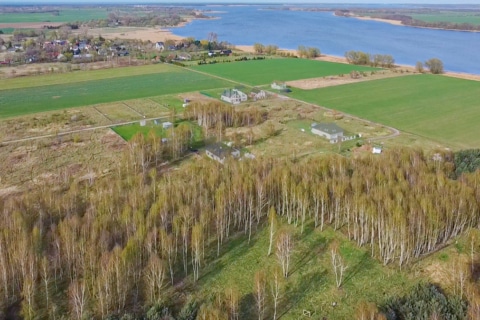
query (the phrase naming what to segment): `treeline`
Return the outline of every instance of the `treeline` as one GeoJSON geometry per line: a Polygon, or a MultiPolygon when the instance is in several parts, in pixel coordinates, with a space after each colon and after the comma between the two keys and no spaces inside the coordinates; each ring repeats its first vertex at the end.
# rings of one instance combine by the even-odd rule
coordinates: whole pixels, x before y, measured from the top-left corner
{"type": "Polygon", "coordinates": [[[350,64],[361,65],[367,65],[375,67],[380,67],[389,68],[394,67],[395,60],[394,60],[393,56],[385,54],[373,54],[367,53],[360,51],[356,51],[352,50],[345,53],[345,57],[350,64]]]}
{"type": "Polygon", "coordinates": [[[184,113],[184,118],[197,121],[200,126],[207,132],[211,129],[215,128],[219,126],[226,128],[227,127],[240,127],[257,125],[262,123],[267,119],[268,113],[264,110],[254,107],[238,110],[234,107],[220,102],[211,102],[207,104],[192,103],[187,106],[184,113]]]}
{"type": "MultiPolygon", "coordinates": [[[[455,167],[444,155],[438,155],[435,162],[421,152],[401,149],[387,151],[380,157],[367,156],[361,159],[350,159],[332,155],[301,160],[261,159],[242,161],[231,160],[223,166],[206,158],[182,164],[181,170],[160,173],[155,167],[155,147],[139,134],[129,145],[118,167],[110,173],[100,172],[88,179],[68,181],[54,186],[42,185],[36,190],[0,201],[0,310],[11,310],[18,306],[18,313],[26,319],[66,317],[73,319],[117,317],[139,315],[173,296],[177,297],[174,311],[181,309],[182,298],[175,295],[176,290],[183,291],[186,278],[194,281],[199,278],[204,267],[231,237],[240,232],[246,234],[248,239],[260,228],[264,227],[269,208],[274,208],[279,218],[303,232],[305,225],[311,221],[320,231],[328,225],[343,232],[360,246],[369,246],[373,255],[385,264],[392,263],[402,266],[434,250],[465,230],[479,225],[480,172],[466,174],[456,181],[448,179],[455,167]]],[[[210,126],[216,121],[234,121],[226,108],[219,120],[212,119],[207,107],[192,112],[192,116],[203,119],[202,124],[210,126]]]]}
{"type": "Polygon", "coordinates": [[[456,178],[460,177],[464,173],[470,173],[475,171],[480,168],[480,149],[471,149],[469,150],[463,150],[455,153],[454,156],[455,172],[454,177],[456,178]]]}

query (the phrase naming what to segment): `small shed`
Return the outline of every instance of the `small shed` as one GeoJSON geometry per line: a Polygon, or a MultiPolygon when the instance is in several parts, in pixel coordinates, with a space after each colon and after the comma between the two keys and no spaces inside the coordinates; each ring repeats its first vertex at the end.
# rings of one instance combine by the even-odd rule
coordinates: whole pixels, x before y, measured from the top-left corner
{"type": "Polygon", "coordinates": [[[271,84],[271,88],[277,90],[286,90],[287,88],[287,84],[285,82],[281,81],[275,81],[271,84]]]}
{"type": "Polygon", "coordinates": [[[162,125],[163,129],[168,129],[172,127],[174,125],[170,122],[164,122],[162,125]]]}

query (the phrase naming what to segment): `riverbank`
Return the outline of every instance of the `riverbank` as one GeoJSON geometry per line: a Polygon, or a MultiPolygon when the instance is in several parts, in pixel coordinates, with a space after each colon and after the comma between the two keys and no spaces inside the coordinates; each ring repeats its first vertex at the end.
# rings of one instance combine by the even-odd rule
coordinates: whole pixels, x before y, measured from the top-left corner
{"type": "MultiPolygon", "coordinates": [[[[454,72],[445,72],[444,75],[447,76],[469,80],[480,81],[480,75],[471,74],[454,72]]],[[[341,56],[327,55],[323,54],[319,57],[315,59],[317,60],[340,63],[348,63],[346,58],[341,56]]],[[[239,45],[234,47],[237,49],[249,53],[255,53],[254,46],[244,45],[239,45]]],[[[415,71],[415,66],[407,65],[397,65],[397,67],[404,69],[408,69],[411,73],[415,71]]],[[[291,49],[278,49],[280,51],[296,55],[298,51],[291,49]]]]}

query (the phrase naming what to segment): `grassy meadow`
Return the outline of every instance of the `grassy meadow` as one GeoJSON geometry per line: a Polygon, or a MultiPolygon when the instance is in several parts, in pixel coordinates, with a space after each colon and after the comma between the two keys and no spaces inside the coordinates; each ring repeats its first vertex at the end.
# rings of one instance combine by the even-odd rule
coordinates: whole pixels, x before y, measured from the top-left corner
{"type": "MultiPolygon", "coordinates": [[[[289,277],[283,281],[279,303],[278,314],[285,320],[302,319],[304,310],[310,312],[313,319],[349,319],[355,312],[356,307],[363,301],[367,301],[382,304],[390,297],[401,295],[419,281],[406,272],[382,266],[379,262],[372,258],[368,249],[358,247],[350,242],[340,233],[328,228],[322,232],[308,225],[302,235],[299,228],[292,228],[295,233],[294,248],[289,277]],[[340,252],[348,267],[346,271],[342,288],[338,289],[335,283],[335,277],[332,267],[329,247],[334,242],[340,245],[340,252]]],[[[267,256],[269,244],[269,233],[267,227],[254,235],[249,243],[247,235],[241,235],[227,242],[221,251],[220,257],[214,258],[200,274],[200,278],[195,288],[195,294],[201,301],[230,287],[242,294],[240,319],[255,319],[257,316],[253,294],[254,279],[256,271],[264,271],[268,278],[274,268],[280,266],[275,254],[267,256]]],[[[266,316],[271,315],[271,301],[266,316]]],[[[217,254],[212,252],[212,257],[217,254]]]]}
{"type": "MultiPolygon", "coordinates": [[[[108,71],[102,72],[94,71],[83,74],[76,82],[71,80],[73,74],[55,75],[51,85],[37,86],[28,87],[28,78],[23,84],[24,88],[1,90],[0,103],[0,118],[4,118],[26,114],[103,103],[157,96],[161,95],[188,92],[230,86],[231,84],[223,80],[198,73],[190,72],[181,68],[174,68],[166,65],[167,69],[162,72],[131,75],[125,76],[113,76],[108,71]],[[60,84],[61,79],[70,79],[60,84]],[[89,81],[82,77],[89,77],[93,78],[89,81]],[[101,76],[95,78],[96,74],[101,76]]],[[[33,77],[31,81],[39,84],[40,80],[33,77]]]]}
{"type": "Polygon", "coordinates": [[[465,12],[457,12],[443,11],[438,13],[430,14],[413,14],[412,17],[414,19],[427,22],[444,22],[461,24],[463,23],[467,23],[475,25],[480,25],[480,17],[477,13],[471,12],[473,13],[465,12]]]}
{"type": "Polygon", "coordinates": [[[253,86],[270,84],[274,81],[287,81],[328,76],[332,75],[347,74],[353,70],[364,71],[378,70],[379,69],[369,67],[304,59],[286,58],[280,58],[276,59],[252,60],[233,63],[222,63],[207,65],[194,66],[193,69],[217,76],[230,79],[237,82],[253,86]]]}
{"type": "Polygon", "coordinates": [[[433,75],[413,75],[409,76],[377,80],[311,90],[294,89],[293,97],[383,124],[436,141],[443,142],[454,148],[480,148],[480,128],[478,121],[480,114],[480,82],[433,75]]]}

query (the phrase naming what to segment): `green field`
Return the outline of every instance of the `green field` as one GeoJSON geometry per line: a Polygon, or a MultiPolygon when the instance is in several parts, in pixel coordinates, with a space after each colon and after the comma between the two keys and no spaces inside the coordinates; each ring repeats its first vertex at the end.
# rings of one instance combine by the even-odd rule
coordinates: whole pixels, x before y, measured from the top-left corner
{"type": "MultiPolygon", "coordinates": [[[[166,69],[159,73],[114,77],[110,78],[96,79],[93,72],[82,74],[80,78],[89,76],[96,80],[74,82],[59,84],[17,89],[2,90],[0,97],[0,118],[10,117],[20,115],[96,104],[110,102],[157,96],[161,95],[194,91],[231,86],[228,82],[202,74],[170,66],[165,66],[166,69]]],[[[74,78],[75,74],[62,75],[65,79],[74,78]]]]}
{"type": "Polygon", "coordinates": [[[364,71],[378,70],[370,67],[320,61],[301,59],[287,58],[283,59],[279,59],[254,60],[232,63],[223,63],[208,65],[194,66],[193,69],[213,75],[230,79],[234,81],[249,85],[264,85],[269,84],[276,80],[281,81],[288,81],[301,79],[322,77],[331,75],[348,74],[353,70],[364,71]]]}
{"type": "Polygon", "coordinates": [[[468,23],[474,25],[480,25],[480,16],[478,13],[458,12],[453,12],[447,11],[445,12],[440,12],[432,14],[413,14],[412,17],[414,19],[427,22],[444,22],[461,24],[464,23],[468,23]]]}
{"type": "Polygon", "coordinates": [[[73,71],[73,73],[66,73],[48,74],[26,77],[20,77],[8,79],[0,79],[0,90],[14,89],[31,87],[62,84],[73,83],[84,81],[98,80],[134,76],[167,72],[175,72],[180,68],[165,64],[156,64],[154,65],[149,65],[129,67],[103,69],[86,71],[73,71]]]}
{"type": "Polygon", "coordinates": [[[312,90],[303,90],[297,89],[291,94],[293,97],[380,123],[408,132],[450,145],[455,148],[480,148],[480,127],[477,122],[480,117],[480,82],[440,76],[428,75],[413,75],[411,76],[399,77],[324,88],[312,90]]]}
{"type": "Polygon", "coordinates": [[[106,8],[65,8],[60,10],[58,15],[51,12],[27,13],[6,13],[0,14],[0,21],[3,23],[15,23],[38,22],[70,22],[94,20],[102,19],[106,19],[109,13],[106,8]]]}

